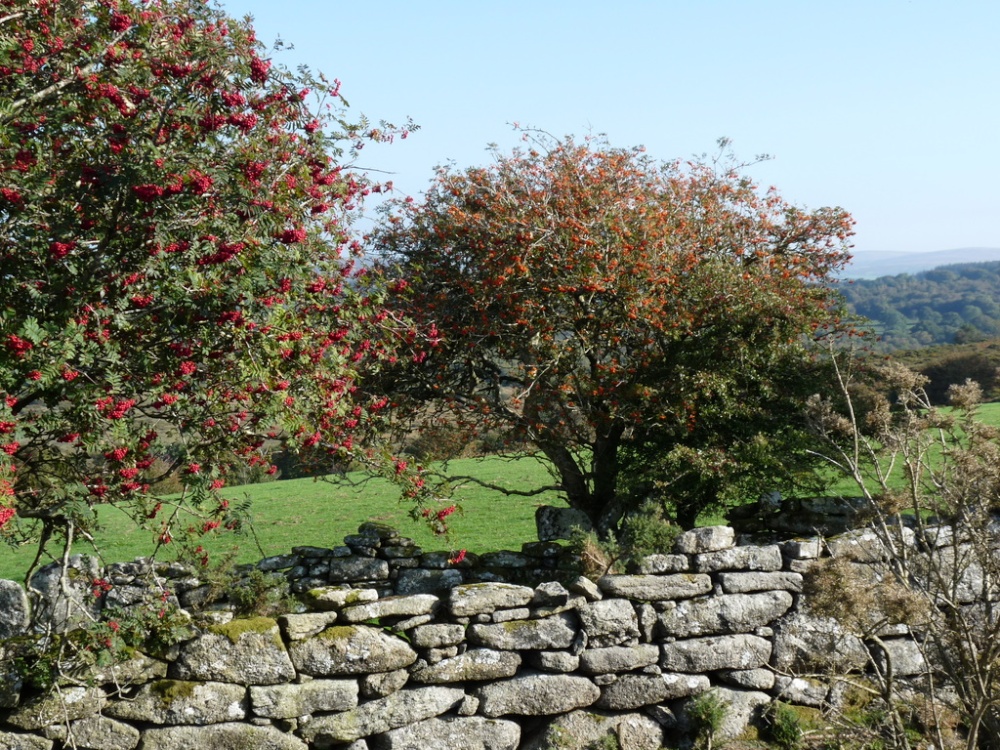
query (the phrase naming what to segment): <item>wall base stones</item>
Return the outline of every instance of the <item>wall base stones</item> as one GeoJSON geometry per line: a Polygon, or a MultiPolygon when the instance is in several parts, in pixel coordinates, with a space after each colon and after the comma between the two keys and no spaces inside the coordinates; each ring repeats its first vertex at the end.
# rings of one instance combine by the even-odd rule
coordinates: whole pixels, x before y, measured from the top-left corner
{"type": "MultiPolygon", "coordinates": [[[[821,706],[827,699],[827,685],[798,676],[837,656],[843,666],[862,670],[869,661],[867,647],[801,610],[802,573],[821,552],[818,544],[805,539],[778,545],[738,545],[732,528],[715,527],[683,533],[674,548],[639,562],[635,574],[605,576],[595,583],[576,575],[558,545],[534,543],[517,552],[472,557],[454,567],[439,553],[428,555],[387,527],[367,523],[335,549],[304,547],[259,562],[257,569],[282,577],[305,604],[303,610],[272,618],[235,619],[224,601],[200,610],[192,603],[206,600],[208,590],[187,568],[136,562],[98,571],[88,558],[73,562],[87,575],[113,581],[112,593],[78,601],[94,617],[102,605],[143,606],[142,586],[161,587],[173,601],[189,602],[191,633],[181,644],[154,655],[135,654],[113,668],[94,669],[83,685],[66,682],[46,693],[23,683],[4,642],[0,648],[0,749],[178,750],[182,748],[298,750],[333,747],[349,750],[420,750],[444,746],[474,750],[564,750],[613,741],[624,750],[653,750],[678,744],[686,701],[711,689],[730,707],[722,734],[735,737],[774,699],[821,706]]],[[[0,637],[32,638],[24,591],[9,581],[0,586],[0,637]]],[[[49,613],[58,627],[71,628],[79,619],[72,606],[53,599],[61,571],[53,566],[39,573],[36,613],[49,613]]],[[[893,660],[918,677],[926,668],[915,646],[901,634],[888,642],[893,660]]]]}

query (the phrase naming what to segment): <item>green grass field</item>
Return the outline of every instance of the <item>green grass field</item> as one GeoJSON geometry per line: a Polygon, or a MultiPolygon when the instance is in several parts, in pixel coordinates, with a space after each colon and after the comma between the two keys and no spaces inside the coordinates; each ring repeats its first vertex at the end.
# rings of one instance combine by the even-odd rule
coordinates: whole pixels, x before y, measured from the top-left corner
{"type": "MultiPolygon", "coordinates": [[[[449,518],[450,537],[435,537],[424,523],[410,519],[410,505],[398,499],[398,490],[384,480],[373,479],[355,486],[305,479],[236,487],[225,494],[232,500],[251,500],[254,535],[221,534],[208,547],[219,553],[238,545],[237,561],[252,562],[263,556],[281,554],[300,544],[327,547],[339,545],[346,534],[354,533],[363,521],[376,520],[393,526],[428,551],[466,549],[475,552],[520,548],[522,543],[536,540],[534,515],[537,505],[564,505],[564,501],[554,492],[530,497],[505,496],[470,484],[458,489],[454,498],[464,511],[449,518]]],[[[552,482],[545,466],[535,460],[490,458],[454,460],[449,467],[453,474],[472,474],[484,481],[514,489],[528,489],[552,482]]],[[[154,535],[134,528],[129,518],[111,508],[100,508],[100,528],[95,536],[107,562],[128,560],[153,553],[154,535]]],[[[0,546],[0,578],[20,579],[34,557],[34,547],[13,548],[0,546]]],[[[986,423],[1000,427],[1000,402],[984,405],[979,416],[986,423]]],[[[827,494],[855,496],[859,493],[852,481],[843,479],[834,484],[827,494]]],[[[703,524],[725,523],[721,515],[701,518],[703,524]]],[[[92,553],[93,549],[87,544],[77,544],[73,552],[92,553]]]]}
{"type": "MultiPolygon", "coordinates": [[[[355,486],[310,479],[301,479],[235,487],[224,494],[234,502],[248,497],[252,504],[254,535],[222,533],[206,546],[220,552],[239,545],[238,562],[254,562],[264,556],[282,554],[299,545],[330,547],[342,544],[344,535],[356,532],[360,524],[371,519],[389,524],[418,542],[426,551],[467,549],[475,553],[506,549],[519,550],[522,543],[536,540],[534,515],[537,505],[565,505],[554,492],[532,497],[509,497],[469,484],[458,489],[454,499],[462,510],[449,518],[450,536],[435,536],[422,521],[414,521],[409,514],[412,506],[398,499],[398,489],[382,479],[371,479],[355,486]]],[[[454,474],[472,474],[488,482],[514,489],[526,489],[552,483],[546,468],[536,460],[488,458],[455,460],[449,465],[454,474]]],[[[154,548],[154,534],[135,528],[129,518],[112,508],[99,508],[100,529],[94,536],[107,562],[128,560],[151,554],[154,548]]],[[[20,580],[35,554],[35,547],[14,548],[0,546],[0,578],[20,580]]],[[[73,552],[94,553],[89,543],[75,544],[73,552]]]]}

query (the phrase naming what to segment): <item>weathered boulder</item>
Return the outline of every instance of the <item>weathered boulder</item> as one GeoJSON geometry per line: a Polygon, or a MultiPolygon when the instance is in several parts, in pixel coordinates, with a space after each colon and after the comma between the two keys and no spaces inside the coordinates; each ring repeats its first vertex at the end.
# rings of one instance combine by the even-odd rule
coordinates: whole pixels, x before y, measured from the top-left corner
{"type": "Polygon", "coordinates": [[[401,617],[430,614],[436,611],[440,601],[438,597],[430,594],[415,594],[415,595],[387,597],[373,602],[345,607],[339,615],[344,622],[353,623],[386,617],[401,617]]]}
{"type": "Polygon", "coordinates": [[[517,723],[507,720],[470,716],[471,717],[432,718],[378,735],[369,739],[368,744],[371,750],[426,750],[430,748],[460,748],[464,750],[516,750],[520,741],[521,730],[517,723]]]}
{"type": "Polygon", "coordinates": [[[659,647],[653,644],[641,644],[630,647],[616,646],[603,648],[587,649],[580,654],[579,663],[580,670],[587,674],[621,673],[636,670],[657,663],[659,656],[659,647]]]}
{"type": "Polygon", "coordinates": [[[465,628],[457,624],[440,623],[423,625],[415,628],[410,635],[412,645],[421,648],[438,648],[457,645],[463,642],[465,635],[465,628]]]}
{"type": "MultiPolygon", "coordinates": [[[[68,564],[64,577],[61,563],[51,563],[41,567],[30,577],[28,592],[33,605],[31,609],[35,630],[39,632],[62,632],[84,626],[98,619],[101,601],[93,593],[93,580],[101,578],[100,562],[94,557],[83,555],[73,555],[68,558],[68,564]]],[[[15,619],[20,615],[14,614],[15,619]]]]}
{"type": "Polygon", "coordinates": [[[541,506],[536,510],[535,518],[538,540],[543,541],[570,539],[576,531],[589,532],[593,530],[593,526],[588,516],[582,511],[570,508],[561,508],[553,506],[541,506]]]}
{"type": "Polygon", "coordinates": [[[597,747],[616,747],[620,750],[659,750],[663,745],[663,731],[657,722],[645,715],[636,713],[614,714],[591,710],[578,710],[555,718],[548,722],[543,729],[522,746],[522,750],[586,750],[597,747]]]}
{"type": "Polygon", "coordinates": [[[725,687],[716,687],[712,690],[726,708],[725,712],[717,732],[718,738],[722,740],[734,738],[743,733],[751,722],[758,718],[759,710],[770,703],[771,697],[766,693],[758,691],[734,689],[725,687]]]}
{"type": "Polygon", "coordinates": [[[547,650],[569,648],[577,634],[577,617],[571,613],[563,613],[554,616],[535,620],[517,620],[494,624],[474,624],[469,627],[467,636],[470,644],[503,650],[547,650]]]}
{"type": "Polygon", "coordinates": [[[471,681],[480,681],[511,677],[516,673],[521,663],[521,657],[513,651],[503,651],[481,648],[469,650],[462,654],[441,661],[436,664],[413,669],[410,674],[410,680],[419,683],[438,684],[471,681]]]}
{"type": "Polygon", "coordinates": [[[396,593],[404,594],[430,593],[434,594],[448,591],[463,583],[464,579],[463,573],[456,569],[448,569],[432,570],[421,568],[400,570],[396,583],[396,593]]]}
{"type": "Polygon", "coordinates": [[[110,703],[104,710],[105,715],[118,719],[162,725],[200,725],[240,721],[247,716],[247,690],[244,686],[214,682],[200,682],[173,680],[160,680],[142,686],[133,698],[110,703]]]}
{"type": "Polygon", "coordinates": [[[867,665],[869,656],[868,651],[860,639],[844,630],[842,626],[833,619],[816,617],[799,612],[792,612],[781,618],[774,626],[772,666],[780,672],[796,674],[832,668],[844,671],[862,669],[867,665]]]}
{"type": "Polygon", "coordinates": [[[696,571],[700,572],[733,571],[780,571],[782,567],[782,558],[780,549],[777,545],[763,546],[740,546],[718,551],[699,554],[694,557],[693,564],[696,571]]]}
{"type": "Polygon", "coordinates": [[[561,674],[525,673],[513,678],[494,682],[477,688],[474,695],[480,700],[479,712],[486,717],[496,717],[509,714],[529,716],[549,715],[563,713],[593,704],[600,696],[600,689],[587,678],[561,674]]]}
{"type": "Polygon", "coordinates": [[[701,673],[727,669],[750,669],[760,667],[767,663],[771,653],[771,643],[766,639],[746,634],[736,634],[676,641],[662,645],[660,666],[665,670],[690,673],[701,673]]]}
{"type": "Polygon", "coordinates": [[[43,732],[46,739],[61,741],[64,747],[79,750],[134,750],[140,742],[141,734],[139,730],[125,723],[101,716],[93,716],[81,720],[47,727],[43,732]]]}
{"type": "Polygon", "coordinates": [[[359,686],[357,680],[335,680],[318,679],[307,682],[268,686],[250,686],[250,702],[254,714],[265,718],[286,719],[298,717],[316,712],[348,710],[357,707],[359,700],[359,686]]]}
{"type": "Polygon", "coordinates": [[[294,667],[300,672],[313,676],[333,676],[388,672],[409,666],[417,660],[417,654],[407,643],[378,629],[360,625],[331,626],[314,637],[293,642],[289,647],[289,654],[294,667]]]}
{"type": "Polygon", "coordinates": [[[32,735],[0,731],[0,746],[6,750],[51,750],[53,746],[53,741],[32,735]]]}
{"type": "Polygon", "coordinates": [[[173,664],[171,676],[180,680],[205,680],[247,685],[277,684],[295,679],[295,670],[283,643],[277,622],[271,618],[258,617],[237,620],[221,625],[212,626],[208,632],[182,645],[178,660],[173,664]]]}
{"type": "Polygon", "coordinates": [[[329,567],[328,580],[334,583],[343,583],[387,580],[389,576],[389,566],[387,561],[382,559],[362,556],[350,556],[352,557],[334,558],[329,559],[329,567]]]}
{"type": "Polygon", "coordinates": [[[378,593],[375,589],[358,588],[354,589],[346,586],[325,586],[311,589],[305,593],[304,599],[309,607],[322,611],[335,611],[347,606],[377,601],[379,597],[378,593]]]}
{"type": "Polygon", "coordinates": [[[191,750],[195,748],[209,748],[213,750],[302,750],[308,750],[306,744],[292,735],[284,733],[272,726],[261,726],[239,723],[225,723],[198,727],[192,726],[166,727],[145,730],[142,735],[142,750],[191,750]]]}
{"type": "Polygon", "coordinates": [[[668,699],[669,691],[667,685],[661,675],[633,674],[622,674],[613,682],[601,688],[601,697],[593,704],[599,708],[618,711],[635,709],[659,703],[668,699]]]}
{"type": "Polygon", "coordinates": [[[534,590],[528,587],[505,583],[481,583],[477,584],[466,584],[454,587],[450,592],[449,601],[450,612],[453,616],[460,617],[492,612],[498,609],[516,608],[528,605],[534,597],[534,590]]]}
{"type": "Polygon", "coordinates": [[[719,573],[717,578],[722,587],[723,592],[727,594],[750,593],[762,591],[771,591],[782,590],[794,592],[801,592],[803,583],[803,576],[799,573],[785,571],[763,572],[725,572],[719,573]]]}
{"type": "Polygon", "coordinates": [[[628,599],[644,601],[658,601],[690,598],[712,591],[712,582],[710,576],[703,574],[681,573],[670,575],[607,575],[598,580],[598,584],[604,594],[628,599]]]}
{"type": "Polygon", "coordinates": [[[278,622],[287,640],[299,640],[316,635],[327,627],[335,623],[338,617],[337,611],[325,611],[323,612],[292,614],[286,614],[279,617],[278,622]]]}
{"type": "Polygon", "coordinates": [[[28,627],[30,610],[27,596],[22,586],[15,581],[5,580],[0,580],[0,641],[19,636],[25,633],[28,627]]]}
{"type": "Polygon", "coordinates": [[[675,542],[675,552],[683,554],[698,554],[712,552],[729,548],[735,544],[735,532],[733,528],[726,526],[710,526],[697,528],[681,533],[675,542]]]}
{"type": "Polygon", "coordinates": [[[67,687],[56,693],[47,694],[17,708],[7,715],[6,722],[16,728],[32,731],[63,722],[86,718],[95,715],[105,707],[108,702],[104,692],[97,688],[67,687]]]}
{"type": "Polygon", "coordinates": [[[788,611],[793,602],[792,595],[786,591],[769,591],[755,594],[734,594],[700,598],[667,603],[659,617],[659,626],[666,635],[679,638],[726,633],[747,633],[776,620],[788,611]]]}
{"type": "Polygon", "coordinates": [[[429,686],[401,690],[386,697],[374,700],[346,712],[316,717],[302,728],[300,733],[307,742],[318,747],[327,747],[334,744],[349,742],[368,736],[385,733],[391,730],[441,715],[461,703],[465,697],[464,690],[439,686],[429,686]]]}
{"type": "Polygon", "coordinates": [[[620,599],[609,599],[586,603],[577,610],[582,630],[586,634],[588,644],[594,648],[615,646],[634,642],[640,635],[636,610],[630,602],[620,599]]]}

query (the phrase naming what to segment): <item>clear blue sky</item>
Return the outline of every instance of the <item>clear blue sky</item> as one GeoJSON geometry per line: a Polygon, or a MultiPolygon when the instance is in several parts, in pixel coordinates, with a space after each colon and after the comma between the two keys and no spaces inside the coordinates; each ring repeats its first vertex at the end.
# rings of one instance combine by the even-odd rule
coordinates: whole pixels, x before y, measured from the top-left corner
{"type": "Polygon", "coordinates": [[[269,45],[278,37],[295,47],[275,57],[289,68],[304,63],[344,82],[342,91],[356,113],[396,122],[412,117],[422,128],[407,140],[364,151],[359,166],[395,172],[391,178],[404,193],[418,196],[426,187],[436,165],[454,160],[460,167],[486,163],[488,142],[510,149],[518,142],[508,123],[535,126],[556,135],[606,133],[615,146],[645,145],[651,155],[665,160],[713,151],[717,137],[728,136],[742,159],[768,152],[775,160],[752,168],[752,176],[764,186],[775,184],[788,200],[809,208],[840,204],[857,218],[856,250],[930,251],[973,246],[1000,247],[1000,5],[996,0],[660,0],[503,0],[449,0],[344,2],[340,0],[223,0],[231,16],[253,15],[259,38],[269,45]]]}

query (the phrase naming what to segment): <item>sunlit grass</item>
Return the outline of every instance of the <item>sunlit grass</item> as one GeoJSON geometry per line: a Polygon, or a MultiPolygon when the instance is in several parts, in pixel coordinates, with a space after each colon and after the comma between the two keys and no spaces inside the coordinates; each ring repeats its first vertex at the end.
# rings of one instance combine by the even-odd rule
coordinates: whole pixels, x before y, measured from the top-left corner
{"type": "MultiPolygon", "coordinates": [[[[537,506],[566,504],[554,491],[530,497],[507,496],[469,483],[457,489],[455,499],[463,511],[448,518],[451,531],[448,537],[434,536],[424,522],[410,518],[411,504],[400,500],[398,489],[383,479],[362,480],[361,475],[354,475],[355,485],[308,479],[280,481],[234,488],[225,494],[232,501],[250,500],[253,515],[252,534],[221,534],[206,541],[206,546],[216,557],[237,547],[236,562],[252,562],[264,556],[286,553],[294,546],[336,547],[364,521],[374,520],[389,524],[415,541],[427,551],[467,549],[473,552],[520,548],[523,543],[536,540],[534,517],[537,506]]],[[[534,459],[487,458],[454,460],[449,467],[451,473],[472,475],[488,483],[524,490],[552,483],[545,465],[534,459]]],[[[131,520],[114,508],[99,508],[100,527],[94,537],[107,562],[130,560],[151,554],[155,548],[155,533],[135,528],[131,520]]],[[[0,548],[0,578],[20,579],[34,558],[35,548],[26,546],[18,549],[0,548]]],[[[826,495],[856,496],[860,494],[853,481],[845,477],[833,483],[826,495]]],[[[982,406],[979,417],[984,423],[1000,427],[1000,402],[982,406]]],[[[704,514],[698,521],[703,525],[726,523],[722,514],[704,514]]],[[[901,467],[890,477],[890,486],[901,487],[904,482],[901,467]]],[[[93,546],[79,542],[72,552],[93,553],[93,546]]],[[[170,549],[161,550],[167,558],[170,549]]]]}

